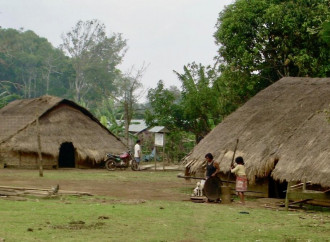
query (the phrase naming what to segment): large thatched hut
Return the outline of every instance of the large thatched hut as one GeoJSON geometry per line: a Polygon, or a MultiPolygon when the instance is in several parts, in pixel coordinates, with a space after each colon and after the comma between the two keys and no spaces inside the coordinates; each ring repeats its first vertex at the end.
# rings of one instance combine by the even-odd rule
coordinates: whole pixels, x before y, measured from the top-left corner
{"type": "Polygon", "coordinates": [[[123,152],[127,149],[123,143],[114,135],[110,132],[88,111],[84,108],[69,100],[51,96],[44,96],[39,98],[19,100],[13,101],[0,110],[0,166],[15,167],[36,168],[38,163],[38,154],[39,150],[38,139],[38,134],[40,135],[42,160],[44,168],[71,167],[93,167],[105,159],[106,153],[112,153],[119,154],[123,152]]]}
{"type": "Polygon", "coordinates": [[[211,152],[219,163],[222,174],[228,173],[232,159],[237,138],[239,141],[236,156],[243,156],[246,164],[247,174],[250,184],[264,184],[270,197],[274,189],[271,184],[278,187],[282,182],[295,181],[311,181],[311,183],[326,187],[330,187],[330,124],[324,111],[330,108],[330,78],[297,78],[287,77],[282,79],[260,92],[232,114],[227,117],[203,139],[183,161],[187,171],[192,174],[200,172],[204,162],[204,157],[207,152],[211,152]]]}

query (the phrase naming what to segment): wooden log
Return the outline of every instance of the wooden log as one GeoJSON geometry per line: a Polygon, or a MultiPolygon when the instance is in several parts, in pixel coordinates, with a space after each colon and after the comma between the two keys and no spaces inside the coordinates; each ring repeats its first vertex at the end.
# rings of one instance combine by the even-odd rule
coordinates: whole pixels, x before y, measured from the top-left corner
{"type": "Polygon", "coordinates": [[[79,195],[94,196],[90,193],[86,192],[70,191],[67,191],[61,190],[57,193],[65,195],[79,195]]]}
{"type": "MultiPolygon", "coordinates": [[[[0,186],[0,190],[5,189],[10,189],[14,191],[15,190],[23,192],[30,191],[30,193],[33,193],[33,191],[39,191],[41,195],[41,192],[45,192],[48,194],[49,194],[53,193],[54,189],[35,188],[29,187],[14,187],[4,186],[0,186]]],[[[67,195],[83,195],[92,196],[92,194],[87,192],[72,191],[58,190],[59,195],[60,194],[67,195]]]]}
{"type": "Polygon", "coordinates": [[[18,195],[17,192],[13,191],[2,191],[4,190],[0,191],[0,196],[17,196],[18,195]]]}
{"type": "Polygon", "coordinates": [[[299,204],[300,203],[304,203],[312,199],[303,199],[305,200],[293,201],[295,202],[290,202],[289,205],[299,204]]]}
{"type": "Polygon", "coordinates": [[[6,189],[21,190],[36,190],[45,191],[49,191],[49,189],[40,188],[24,187],[20,187],[4,186],[0,186],[0,190],[2,188],[6,189]]]}
{"type": "Polygon", "coordinates": [[[44,196],[49,194],[49,192],[45,191],[29,190],[31,191],[27,190],[22,194],[29,195],[42,195],[44,196]]]}
{"type": "Polygon", "coordinates": [[[312,205],[320,206],[325,207],[330,207],[330,201],[313,200],[309,200],[305,203],[312,205]]]}

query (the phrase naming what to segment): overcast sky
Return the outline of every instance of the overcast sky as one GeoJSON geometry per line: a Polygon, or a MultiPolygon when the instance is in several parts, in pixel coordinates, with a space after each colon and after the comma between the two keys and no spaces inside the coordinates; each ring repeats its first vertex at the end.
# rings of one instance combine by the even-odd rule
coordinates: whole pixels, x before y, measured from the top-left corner
{"type": "Polygon", "coordinates": [[[62,42],[61,35],[71,30],[79,20],[85,20],[97,19],[106,25],[107,33],[122,33],[127,42],[129,49],[120,68],[125,72],[133,65],[137,68],[141,67],[143,63],[150,64],[142,80],[145,88],[154,88],[159,80],[163,80],[167,87],[174,85],[180,88],[181,84],[172,70],[183,73],[183,66],[194,61],[206,65],[213,63],[213,58],[216,54],[217,48],[214,42],[213,34],[215,30],[215,26],[219,12],[223,10],[225,5],[231,4],[235,0],[0,0],[0,27],[5,28],[13,28],[18,29],[22,27],[26,30],[32,30],[41,37],[45,37],[57,48],[62,42]]]}

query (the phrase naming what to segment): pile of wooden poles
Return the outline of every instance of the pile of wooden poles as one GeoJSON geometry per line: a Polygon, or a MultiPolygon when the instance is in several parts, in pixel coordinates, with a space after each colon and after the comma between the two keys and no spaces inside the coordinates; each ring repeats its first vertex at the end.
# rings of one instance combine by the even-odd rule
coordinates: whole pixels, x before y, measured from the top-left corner
{"type": "Polygon", "coordinates": [[[48,197],[60,195],[68,195],[79,196],[83,195],[92,196],[92,194],[86,192],[70,191],[60,190],[58,185],[54,186],[49,189],[41,188],[21,187],[1,186],[0,187],[0,197],[5,197],[3,198],[10,197],[22,197],[29,196],[44,197],[48,197]]]}

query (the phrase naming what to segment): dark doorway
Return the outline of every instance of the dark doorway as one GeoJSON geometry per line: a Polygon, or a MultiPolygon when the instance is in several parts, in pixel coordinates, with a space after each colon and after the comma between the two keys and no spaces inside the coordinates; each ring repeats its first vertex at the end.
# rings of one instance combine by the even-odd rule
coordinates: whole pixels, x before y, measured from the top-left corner
{"type": "Polygon", "coordinates": [[[70,142],[64,142],[66,143],[62,143],[59,150],[59,158],[58,163],[59,167],[74,168],[75,166],[75,152],[73,144],[70,142]]]}
{"type": "MultiPolygon", "coordinates": [[[[272,176],[271,175],[272,172],[270,172],[268,176],[268,197],[271,198],[284,198],[286,197],[287,183],[286,181],[282,182],[281,182],[278,180],[274,180],[272,176]]],[[[277,157],[274,161],[274,168],[273,168],[274,170],[279,160],[277,157]]]]}
{"type": "Polygon", "coordinates": [[[271,198],[285,198],[286,194],[287,186],[287,182],[282,182],[275,180],[269,174],[268,181],[268,197],[271,198]]]}

